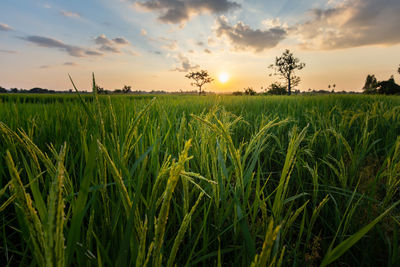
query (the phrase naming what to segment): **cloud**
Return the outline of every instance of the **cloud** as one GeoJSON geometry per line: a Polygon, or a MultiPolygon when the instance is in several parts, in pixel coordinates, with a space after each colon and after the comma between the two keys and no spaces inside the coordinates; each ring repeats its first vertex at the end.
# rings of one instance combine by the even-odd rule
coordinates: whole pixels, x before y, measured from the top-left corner
{"type": "Polygon", "coordinates": [[[125,38],[121,37],[116,37],[118,38],[114,38],[113,40],[116,44],[123,45],[128,45],[129,43],[125,38]]]}
{"type": "Polygon", "coordinates": [[[22,39],[29,42],[36,44],[37,46],[49,48],[55,48],[65,52],[72,56],[76,57],[95,56],[99,56],[103,55],[102,53],[97,51],[83,48],[76,46],[66,44],[61,41],[51,38],[40,36],[30,36],[26,37],[23,37],[22,39]]]}
{"type": "Polygon", "coordinates": [[[199,65],[194,65],[191,63],[190,63],[189,59],[181,54],[178,54],[175,58],[177,61],[179,65],[179,66],[173,69],[173,71],[186,72],[188,72],[196,69],[199,68],[199,65]]]}
{"type": "Polygon", "coordinates": [[[125,52],[126,53],[132,56],[138,56],[141,54],[135,51],[130,49],[126,49],[125,52]]]}
{"type": "Polygon", "coordinates": [[[0,49],[0,53],[15,54],[18,52],[13,50],[0,49]]]}
{"type": "Polygon", "coordinates": [[[105,36],[107,35],[102,34],[101,35],[95,38],[94,41],[96,44],[101,45],[112,45],[112,41],[105,36]]]}
{"type": "Polygon", "coordinates": [[[75,66],[78,65],[74,62],[66,62],[62,65],[67,66],[75,66]]]}
{"type": "Polygon", "coordinates": [[[79,13],[66,11],[60,11],[60,14],[66,17],[73,18],[79,18],[82,16],[79,13]]]}
{"type": "Polygon", "coordinates": [[[93,56],[100,56],[104,55],[104,54],[98,51],[92,50],[86,50],[85,53],[86,55],[93,56]]]}
{"type": "Polygon", "coordinates": [[[216,41],[211,37],[208,37],[208,38],[207,42],[209,46],[215,46],[216,45],[216,41]]]}
{"type": "Polygon", "coordinates": [[[279,18],[275,18],[271,19],[267,19],[263,21],[262,20],[262,24],[268,28],[277,27],[288,28],[288,27],[287,23],[282,23],[279,18]]]}
{"type": "Polygon", "coordinates": [[[141,29],[141,35],[143,36],[147,36],[148,34],[148,33],[145,29],[141,29]]]}
{"type": "Polygon", "coordinates": [[[112,39],[107,38],[105,34],[101,34],[101,35],[95,38],[94,40],[95,44],[99,45],[99,50],[106,52],[119,53],[121,53],[120,47],[122,46],[129,45],[129,43],[125,38],[121,37],[119,37],[112,39]]]}
{"type": "Polygon", "coordinates": [[[2,23],[0,23],[0,31],[13,31],[14,29],[10,26],[6,24],[2,23]]]}
{"type": "Polygon", "coordinates": [[[163,37],[158,38],[158,40],[162,45],[162,46],[160,47],[166,50],[175,51],[179,49],[178,41],[176,40],[171,39],[163,37]]]}
{"type": "Polygon", "coordinates": [[[115,46],[103,45],[99,48],[101,51],[108,52],[117,53],[121,53],[121,50],[117,47],[115,46]]]}
{"type": "Polygon", "coordinates": [[[178,50],[179,48],[178,41],[173,39],[171,39],[164,37],[159,37],[155,38],[147,35],[147,33],[146,31],[146,35],[144,35],[149,42],[152,42],[156,44],[161,48],[165,50],[174,51],[178,50]]]}
{"type": "Polygon", "coordinates": [[[275,47],[278,43],[287,37],[287,31],[285,28],[278,26],[272,27],[266,30],[254,29],[240,21],[235,25],[233,26],[229,24],[227,19],[223,15],[217,19],[215,30],[217,37],[226,37],[230,44],[233,46],[236,51],[243,51],[251,49],[256,52],[261,52],[267,49],[275,47]]]}
{"type": "Polygon", "coordinates": [[[46,69],[50,67],[49,65],[43,65],[38,68],[42,69],[46,69]]]}
{"type": "Polygon", "coordinates": [[[400,35],[398,34],[400,27],[400,1],[396,0],[349,0],[339,2],[335,1],[331,3],[331,7],[324,9],[315,9],[311,10],[309,15],[311,19],[297,26],[294,32],[301,38],[302,46],[311,49],[335,49],[348,48],[369,45],[391,45],[400,43],[400,35]]]}
{"type": "Polygon", "coordinates": [[[135,6],[145,11],[154,12],[158,13],[158,19],[165,23],[180,24],[185,22],[189,20],[192,16],[199,15],[205,13],[213,14],[225,12],[233,10],[242,7],[238,3],[227,0],[150,0],[148,1],[139,1],[135,2],[135,6]]]}
{"type": "Polygon", "coordinates": [[[204,52],[208,54],[209,54],[213,53],[208,49],[206,49],[208,48],[204,49],[204,52]]]}

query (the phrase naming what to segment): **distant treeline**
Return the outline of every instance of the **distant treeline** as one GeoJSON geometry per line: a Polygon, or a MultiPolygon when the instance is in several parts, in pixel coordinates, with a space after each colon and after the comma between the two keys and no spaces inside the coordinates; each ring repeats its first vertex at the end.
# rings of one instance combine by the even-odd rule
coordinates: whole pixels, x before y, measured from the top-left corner
{"type": "Polygon", "coordinates": [[[37,87],[30,89],[26,89],[10,88],[8,91],[7,89],[0,86],[0,93],[67,93],[67,91],[58,91],[41,88],[37,87]]]}
{"type": "MultiPolygon", "coordinates": [[[[138,90],[133,91],[131,90],[126,90],[127,88],[111,90],[100,88],[102,87],[97,87],[97,94],[123,94],[142,95],[149,94],[149,95],[172,94],[197,94],[197,90],[185,91],[181,90],[179,91],[169,92],[161,90],[154,90],[150,91],[138,90]]],[[[67,90],[59,91],[36,87],[31,89],[23,89],[13,88],[7,89],[0,86],[0,93],[14,93],[37,94],[73,94],[77,92],[72,89],[67,90]]],[[[93,93],[90,91],[79,91],[79,93],[84,94],[93,93]]]]}
{"type": "MultiPolygon", "coordinates": [[[[261,92],[259,93],[255,91],[252,87],[249,87],[242,90],[244,91],[237,91],[233,92],[233,95],[239,96],[244,95],[251,95],[249,96],[256,95],[287,95],[287,90],[286,86],[279,83],[273,83],[267,88],[261,88],[261,92]]],[[[320,94],[359,94],[362,92],[348,91],[342,91],[326,90],[322,90],[308,89],[308,91],[301,91],[297,89],[296,89],[291,93],[294,95],[320,94]]]]}
{"type": "MultiPolygon", "coordinates": [[[[109,90],[98,87],[96,93],[105,95],[118,94],[143,95],[157,95],[170,94],[174,95],[185,94],[195,95],[199,93],[195,90],[184,91],[184,90],[169,92],[162,90],[154,90],[150,91],[138,90],[126,92],[122,91],[121,89],[109,90]]],[[[77,92],[72,89],[67,90],[59,91],[36,87],[31,89],[23,89],[13,88],[7,89],[0,86],[0,93],[42,94],[74,94],[77,92]]],[[[275,85],[270,87],[268,91],[261,88],[261,93],[256,92],[252,87],[245,88],[243,91],[235,91],[231,94],[236,95],[286,95],[287,93],[286,89],[275,85]]],[[[292,94],[333,94],[358,94],[361,92],[349,91],[341,91],[315,90],[310,89],[307,91],[294,90],[292,94]]],[[[78,93],[84,94],[88,94],[93,92],[85,91],[81,91],[78,93]]],[[[205,92],[205,94],[216,94],[213,92],[205,92]]]]}

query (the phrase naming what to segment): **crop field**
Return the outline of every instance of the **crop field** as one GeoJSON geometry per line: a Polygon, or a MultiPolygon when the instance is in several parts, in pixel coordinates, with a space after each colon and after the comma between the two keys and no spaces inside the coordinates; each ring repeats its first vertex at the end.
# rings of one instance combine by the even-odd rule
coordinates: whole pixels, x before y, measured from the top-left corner
{"type": "Polygon", "coordinates": [[[0,98],[0,260],[2,266],[311,266],[400,266],[400,98],[395,96],[332,95],[322,96],[142,96],[53,95],[3,94],[0,98]]]}

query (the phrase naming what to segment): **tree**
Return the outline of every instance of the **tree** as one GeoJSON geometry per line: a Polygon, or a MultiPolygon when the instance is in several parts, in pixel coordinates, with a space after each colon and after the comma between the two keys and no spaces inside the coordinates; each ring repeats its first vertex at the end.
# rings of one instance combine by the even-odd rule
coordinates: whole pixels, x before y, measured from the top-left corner
{"type": "Polygon", "coordinates": [[[368,94],[372,94],[377,93],[378,82],[375,76],[376,75],[368,75],[366,79],[365,84],[363,88],[364,93],[368,94]]]}
{"type": "Polygon", "coordinates": [[[103,88],[97,85],[95,86],[97,94],[106,94],[106,90],[103,88]]]}
{"type": "Polygon", "coordinates": [[[205,84],[210,83],[214,80],[208,73],[206,70],[202,70],[195,72],[191,72],[185,76],[187,78],[192,80],[194,81],[190,84],[193,86],[198,87],[199,91],[199,95],[201,95],[203,93],[202,88],[205,84]]]}
{"type": "Polygon", "coordinates": [[[131,86],[124,85],[123,89],[122,90],[123,93],[126,94],[130,93],[131,91],[131,86]]]}
{"type": "Polygon", "coordinates": [[[252,95],[250,96],[256,95],[256,91],[252,89],[254,88],[251,87],[246,88],[244,90],[244,94],[247,95],[252,95]]]}
{"type": "Polygon", "coordinates": [[[399,63],[398,72],[400,75],[400,65],[399,63]]]}
{"type": "Polygon", "coordinates": [[[377,84],[377,90],[379,94],[393,95],[394,94],[400,94],[400,86],[397,84],[396,84],[393,76],[391,76],[389,80],[385,81],[382,81],[377,84]]]}
{"type": "Polygon", "coordinates": [[[4,88],[0,86],[0,93],[7,93],[7,90],[4,88]]]}
{"type": "Polygon", "coordinates": [[[287,94],[286,86],[281,84],[282,83],[274,82],[276,83],[272,83],[267,89],[267,94],[278,95],[283,95],[287,94]]]}
{"type": "Polygon", "coordinates": [[[233,95],[236,96],[242,96],[243,94],[244,93],[240,91],[237,91],[233,92],[233,95]]]}
{"type": "Polygon", "coordinates": [[[55,91],[54,90],[50,90],[37,87],[33,88],[27,91],[30,93],[55,93],[55,91]]]}
{"type": "Polygon", "coordinates": [[[300,77],[295,75],[295,71],[303,69],[305,67],[305,63],[300,62],[299,58],[294,57],[293,53],[292,53],[287,48],[280,57],[276,57],[275,64],[272,64],[268,67],[275,71],[274,75],[278,75],[282,78],[286,80],[287,84],[287,89],[288,95],[291,95],[292,86],[297,86],[301,81],[300,77]]]}
{"type": "Polygon", "coordinates": [[[386,81],[377,81],[375,75],[368,75],[363,89],[365,94],[385,94],[387,95],[400,94],[400,85],[396,84],[393,76],[392,76],[386,81]]]}

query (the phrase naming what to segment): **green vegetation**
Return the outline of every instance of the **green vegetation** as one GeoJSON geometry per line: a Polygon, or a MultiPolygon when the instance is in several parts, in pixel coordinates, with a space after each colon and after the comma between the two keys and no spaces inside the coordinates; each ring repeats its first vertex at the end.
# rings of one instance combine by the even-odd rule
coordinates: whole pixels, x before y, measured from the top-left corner
{"type": "MultiPolygon", "coordinates": [[[[396,84],[393,74],[388,80],[378,82],[375,76],[376,75],[367,75],[367,76],[364,87],[363,88],[363,92],[366,94],[374,94],[395,95],[399,95],[400,93],[400,85],[396,84]]],[[[398,73],[400,74],[400,67],[399,65],[398,73]]]]}
{"type": "Polygon", "coordinates": [[[248,87],[244,89],[244,93],[245,95],[249,95],[253,96],[257,94],[255,90],[251,87],[248,87]]]}
{"type": "MultiPolygon", "coordinates": [[[[299,58],[296,58],[290,50],[286,49],[280,57],[275,57],[275,63],[268,67],[274,70],[274,75],[277,75],[286,82],[287,86],[287,91],[288,95],[291,95],[291,90],[293,86],[297,86],[301,81],[300,77],[296,76],[295,73],[296,70],[302,70],[306,66],[305,63],[301,62],[299,58]]],[[[272,76],[272,74],[269,75],[272,76]]]]}
{"type": "Polygon", "coordinates": [[[194,81],[190,84],[193,86],[197,87],[199,90],[199,95],[203,94],[204,92],[202,89],[204,85],[208,84],[206,83],[211,83],[214,79],[210,76],[206,70],[199,70],[201,71],[189,72],[185,77],[187,78],[194,81]]]}
{"type": "Polygon", "coordinates": [[[266,92],[267,94],[276,95],[283,95],[287,94],[286,86],[283,85],[277,82],[276,82],[274,83],[273,83],[268,87],[266,92]]]}
{"type": "Polygon", "coordinates": [[[400,98],[393,96],[231,96],[137,96],[122,96],[0,95],[0,258],[3,266],[173,266],[195,265],[204,266],[356,266],[397,266],[400,261],[400,209],[399,205],[400,165],[400,98]]]}

